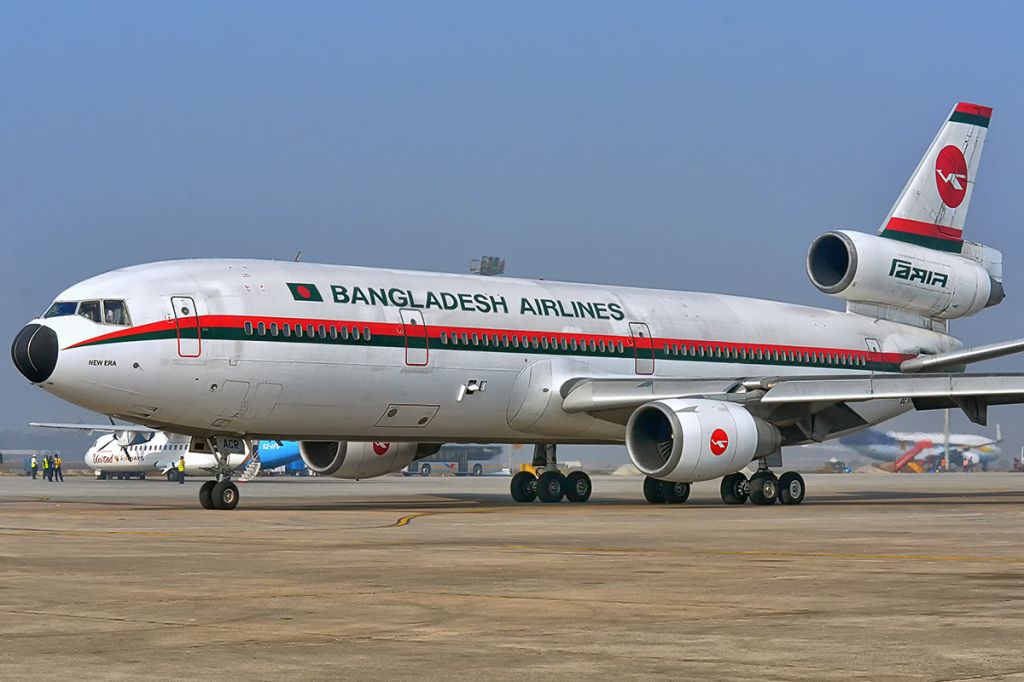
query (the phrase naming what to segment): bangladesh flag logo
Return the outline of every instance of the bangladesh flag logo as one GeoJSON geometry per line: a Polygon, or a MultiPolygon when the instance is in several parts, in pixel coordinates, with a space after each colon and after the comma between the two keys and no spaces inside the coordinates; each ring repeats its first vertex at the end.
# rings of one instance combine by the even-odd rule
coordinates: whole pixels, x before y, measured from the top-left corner
{"type": "Polygon", "coordinates": [[[309,283],[286,283],[292,295],[294,300],[301,301],[309,301],[322,302],[323,299],[316,285],[309,283]]]}

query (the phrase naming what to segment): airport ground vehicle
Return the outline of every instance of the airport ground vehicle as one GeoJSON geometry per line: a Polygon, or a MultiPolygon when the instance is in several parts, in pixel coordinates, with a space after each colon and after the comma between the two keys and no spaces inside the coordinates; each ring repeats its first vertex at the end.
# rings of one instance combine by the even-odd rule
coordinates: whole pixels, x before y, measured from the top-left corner
{"type": "Polygon", "coordinates": [[[441,474],[459,476],[479,476],[500,471],[502,467],[501,457],[504,451],[501,446],[469,445],[452,444],[443,446],[437,453],[411,462],[403,471],[404,475],[429,476],[433,474],[441,474]]]}
{"type": "Polygon", "coordinates": [[[72,403],[152,428],[165,428],[191,436],[190,451],[202,447],[215,459],[210,470],[218,476],[199,490],[202,507],[231,509],[239,502],[231,457],[263,437],[296,439],[307,467],[321,475],[358,479],[395,472],[453,442],[514,442],[535,444],[533,466],[543,473],[518,472],[509,491],[516,501],[587,501],[592,481],[582,470],[563,475],[557,467],[557,444],[624,443],[632,463],[646,475],[644,494],[651,503],[682,503],[692,482],[721,479],[721,497],[727,504],[800,504],[805,482],[795,471],[780,474],[783,447],[840,438],[914,409],[960,408],[975,422],[985,422],[988,405],[1024,402],[1024,377],[1010,374],[964,374],[966,364],[1023,351],[1024,340],[965,349],[947,326],[1003,301],[1002,256],[997,250],[963,239],[963,230],[992,110],[988,106],[956,104],[876,235],[845,230],[826,232],[813,241],[806,259],[807,274],[817,290],[846,302],[846,312],[719,294],[261,260],[208,259],[145,264],[107,272],[67,288],[14,338],[13,363],[31,383],[72,403]],[[750,478],[741,471],[753,462],[758,468],[750,478]]]}

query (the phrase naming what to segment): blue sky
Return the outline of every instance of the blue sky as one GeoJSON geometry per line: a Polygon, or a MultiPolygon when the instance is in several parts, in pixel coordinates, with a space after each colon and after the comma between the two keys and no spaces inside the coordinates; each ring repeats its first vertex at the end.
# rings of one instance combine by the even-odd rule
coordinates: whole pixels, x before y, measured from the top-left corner
{"type": "MultiPolygon", "coordinates": [[[[1024,205],[1015,202],[1024,174],[1024,50],[1020,36],[1024,13],[1019,3],[867,2],[580,3],[246,2],[1,2],[0,7],[0,229],[5,237],[0,272],[5,298],[0,335],[8,340],[62,288],[89,275],[128,264],[178,257],[239,256],[289,259],[301,248],[306,260],[458,271],[484,252],[506,255],[511,275],[729,292],[838,308],[806,282],[802,260],[812,237],[830,228],[876,229],[952,104],[963,99],[996,107],[965,234],[1004,251],[1008,297],[1000,307],[954,326],[970,344],[1024,336],[1021,317],[1024,205]]],[[[31,419],[90,419],[89,415],[29,387],[7,361],[0,364],[0,428],[18,428],[31,419]]],[[[994,410],[1015,447],[1024,439],[1020,408],[994,410]]],[[[937,414],[905,420],[899,426],[942,424],[937,414]]],[[[1022,370],[1024,359],[988,364],[993,369],[1022,370]]]]}

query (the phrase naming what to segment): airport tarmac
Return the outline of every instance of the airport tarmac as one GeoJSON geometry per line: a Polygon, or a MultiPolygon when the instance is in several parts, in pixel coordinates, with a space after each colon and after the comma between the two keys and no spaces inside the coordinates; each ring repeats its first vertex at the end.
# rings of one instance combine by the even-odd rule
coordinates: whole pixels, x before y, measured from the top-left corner
{"type": "Polygon", "coordinates": [[[1011,474],[879,475],[807,475],[808,497],[801,507],[727,507],[718,500],[717,482],[698,484],[686,506],[651,506],[642,501],[639,478],[597,477],[590,504],[516,505],[507,497],[508,478],[387,478],[364,481],[269,479],[243,484],[240,508],[226,512],[199,509],[196,482],[67,480],[64,485],[0,476],[0,679],[532,679],[689,679],[882,680],[1024,679],[1018,636],[1024,633],[1024,476],[1011,474]]]}

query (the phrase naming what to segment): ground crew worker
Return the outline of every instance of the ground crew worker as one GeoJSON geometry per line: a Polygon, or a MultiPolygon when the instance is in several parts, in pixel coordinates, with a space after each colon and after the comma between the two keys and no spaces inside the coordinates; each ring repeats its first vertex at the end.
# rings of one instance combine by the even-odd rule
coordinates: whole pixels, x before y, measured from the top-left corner
{"type": "Polygon", "coordinates": [[[185,461],[183,456],[184,455],[180,456],[177,464],[178,478],[178,483],[183,484],[185,480],[185,461]]]}
{"type": "Polygon", "coordinates": [[[32,455],[30,465],[31,471],[31,475],[33,480],[37,479],[38,463],[36,455],[32,455]]]}
{"type": "Polygon", "coordinates": [[[59,454],[54,457],[54,475],[59,482],[64,482],[62,471],[62,459],[59,454]]]}
{"type": "Polygon", "coordinates": [[[48,481],[50,480],[49,475],[50,477],[49,457],[48,455],[44,456],[42,464],[43,468],[43,477],[48,481]]]}

